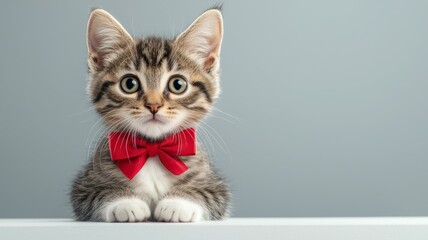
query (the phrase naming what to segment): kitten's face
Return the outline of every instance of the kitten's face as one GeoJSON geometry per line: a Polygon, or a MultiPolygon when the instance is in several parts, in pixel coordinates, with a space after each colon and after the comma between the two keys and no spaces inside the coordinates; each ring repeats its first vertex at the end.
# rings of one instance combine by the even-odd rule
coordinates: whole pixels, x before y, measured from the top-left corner
{"type": "Polygon", "coordinates": [[[153,37],[134,40],[118,22],[107,12],[97,9],[92,12],[88,24],[88,41],[90,78],[88,90],[95,107],[110,128],[115,131],[124,131],[137,133],[146,138],[154,140],[163,138],[175,132],[195,126],[205,115],[210,109],[219,92],[218,79],[219,55],[222,37],[222,20],[220,12],[216,9],[210,10],[201,15],[189,28],[174,40],[169,40],[153,37]]]}

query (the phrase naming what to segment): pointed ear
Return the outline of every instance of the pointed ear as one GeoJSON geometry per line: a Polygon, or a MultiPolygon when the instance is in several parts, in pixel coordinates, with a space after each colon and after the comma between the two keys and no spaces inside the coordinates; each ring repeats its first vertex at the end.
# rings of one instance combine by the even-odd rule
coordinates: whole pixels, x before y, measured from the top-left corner
{"type": "Polygon", "coordinates": [[[219,66],[219,59],[223,33],[223,22],[221,12],[216,9],[212,9],[205,12],[200,16],[182,33],[177,37],[176,42],[180,49],[182,49],[186,55],[195,61],[204,69],[208,71],[217,70],[219,66]]]}
{"type": "Polygon", "coordinates": [[[87,44],[89,56],[89,64],[98,67],[103,67],[107,62],[115,57],[119,49],[123,48],[133,43],[133,39],[118,21],[111,15],[107,12],[101,9],[96,9],[91,12],[88,23],[87,30],[87,44]]]}

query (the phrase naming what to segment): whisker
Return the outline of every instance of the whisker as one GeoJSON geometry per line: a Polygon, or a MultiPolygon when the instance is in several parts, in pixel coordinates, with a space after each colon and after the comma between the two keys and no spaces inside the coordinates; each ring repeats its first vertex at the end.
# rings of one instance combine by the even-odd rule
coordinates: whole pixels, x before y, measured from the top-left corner
{"type": "Polygon", "coordinates": [[[213,110],[218,112],[237,121],[241,121],[240,120],[238,117],[223,111],[213,106],[212,109],[213,110]]]}
{"type": "Polygon", "coordinates": [[[209,128],[206,130],[213,132],[214,134],[214,139],[218,145],[223,151],[223,152],[228,154],[230,159],[232,159],[231,153],[229,148],[228,147],[228,146],[224,140],[218,132],[208,124],[203,122],[200,123],[209,128]],[[219,138],[221,142],[221,145],[220,142],[216,139],[218,138],[219,138]]]}

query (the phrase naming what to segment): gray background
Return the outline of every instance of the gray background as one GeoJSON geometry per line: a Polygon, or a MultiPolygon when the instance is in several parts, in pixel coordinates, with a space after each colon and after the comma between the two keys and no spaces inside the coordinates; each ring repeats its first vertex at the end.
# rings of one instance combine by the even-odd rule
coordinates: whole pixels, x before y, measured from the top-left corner
{"type": "MultiPolygon", "coordinates": [[[[222,95],[215,107],[226,113],[215,111],[202,127],[212,137],[201,136],[210,147],[214,163],[230,181],[234,192],[234,217],[291,216],[353,216],[428,215],[428,209],[428,80],[428,1],[291,1],[227,1],[224,5],[225,36],[222,51],[222,95]]],[[[158,34],[171,37],[183,30],[204,10],[216,2],[206,1],[14,1],[1,2],[0,13],[0,217],[71,217],[67,194],[73,176],[86,161],[91,140],[99,134],[96,115],[91,108],[85,93],[86,77],[86,59],[85,27],[90,8],[95,6],[107,9],[135,36],[158,34]]]]}

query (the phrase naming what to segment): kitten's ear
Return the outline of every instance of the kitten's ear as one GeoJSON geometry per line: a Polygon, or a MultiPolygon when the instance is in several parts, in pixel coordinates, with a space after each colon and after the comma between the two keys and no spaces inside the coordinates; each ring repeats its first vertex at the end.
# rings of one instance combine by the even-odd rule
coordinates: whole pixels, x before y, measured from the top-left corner
{"type": "Polygon", "coordinates": [[[98,67],[103,67],[110,60],[114,58],[120,48],[123,48],[133,43],[133,39],[118,21],[111,15],[107,12],[101,9],[96,9],[91,12],[88,22],[87,29],[87,44],[89,56],[89,64],[98,67]]]}
{"type": "Polygon", "coordinates": [[[219,58],[223,34],[223,22],[220,10],[216,9],[212,9],[205,12],[200,16],[182,33],[177,37],[176,42],[180,49],[184,50],[184,52],[206,70],[217,70],[219,63],[219,58]]]}

